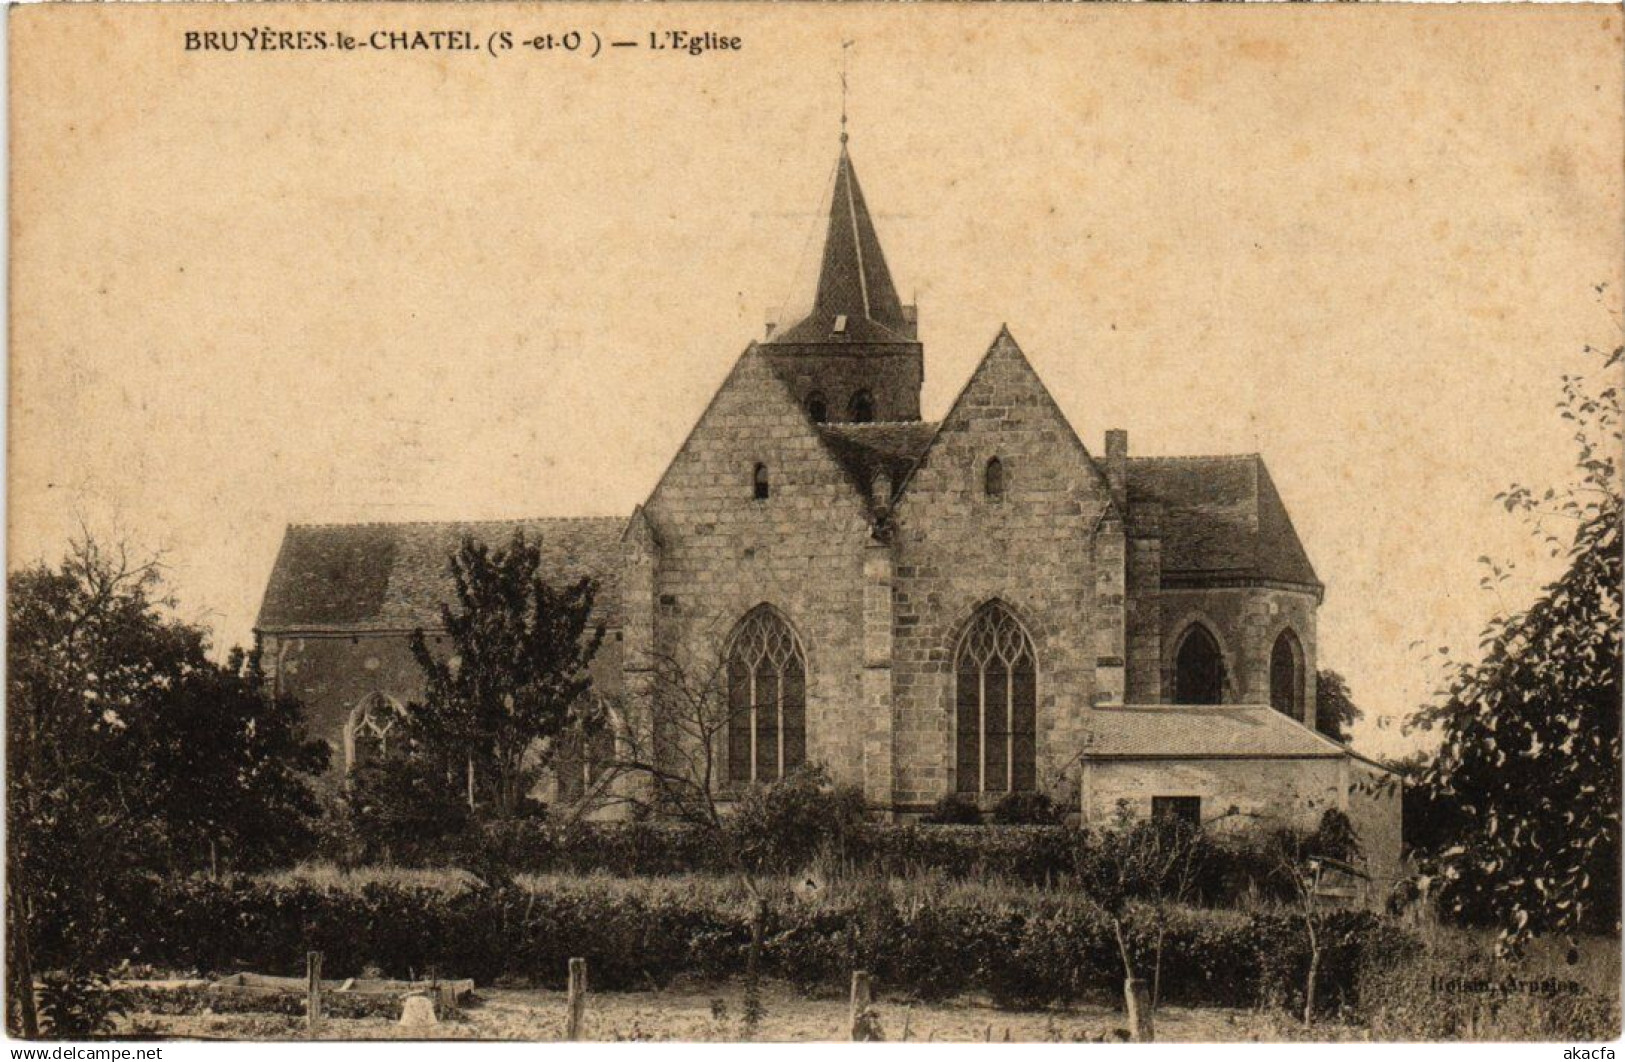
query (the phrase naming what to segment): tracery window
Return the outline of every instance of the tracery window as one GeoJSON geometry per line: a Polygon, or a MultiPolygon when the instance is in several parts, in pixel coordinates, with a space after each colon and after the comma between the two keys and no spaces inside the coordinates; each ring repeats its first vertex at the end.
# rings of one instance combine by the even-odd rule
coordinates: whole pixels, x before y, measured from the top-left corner
{"type": "Polygon", "coordinates": [[[393,749],[398,751],[402,729],[401,709],[398,704],[380,693],[375,692],[363,698],[352,712],[345,733],[347,769],[352,770],[360,766],[386,758],[393,749]]]}
{"type": "Polygon", "coordinates": [[[1186,631],[1178,645],[1175,659],[1174,702],[1178,704],[1212,705],[1222,703],[1225,671],[1222,653],[1215,638],[1205,626],[1194,622],[1186,631]]]}
{"type": "Polygon", "coordinates": [[[806,668],[803,650],[793,630],[777,611],[765,605],[752,610],[741,622],[731,642],[728,657],[728,697],[729,709],[727,778],[733,783],[764,783],[778,780],[805,762],[805,698],[806,668]]]}
{"type": "Polygon", "coordinates": [[[956,657],[956,746],[957,790],[963,793],[993,793],[1033,790],[1036,786],[1036,659],[1031,640],[1010,611],[996,603],[984,607],[972,621],[961,641],[956,657]]]}
{"type": "Polygon", "coordinates": [[[1273,707],[1295,718],[1301,717],[1304,700],[1304,670],[1301,663],[1302,657],[1301,645],[1291,630],[1283,630],[1275,641],[1271,654],[1270,673],[1270,701],[1273,707]]]}
{"type": "Polygon", "coordinates": [[[578,801],[596,784],[615,755],[613,723],[605,710],[603,724],[584,738],[578,731],[563,739],[553,761],[558,787],[558,801],[566,803],[578,801]]]}

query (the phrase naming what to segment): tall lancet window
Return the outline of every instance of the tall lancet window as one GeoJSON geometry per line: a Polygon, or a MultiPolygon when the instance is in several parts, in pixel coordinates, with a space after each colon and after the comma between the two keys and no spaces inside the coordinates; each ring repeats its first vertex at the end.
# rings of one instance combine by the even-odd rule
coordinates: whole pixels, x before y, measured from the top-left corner
{"type": "Polygon", "coordinates": [[[741,622],[731,641],[728,656],[728,781],[735,783],[765,783],[778,780],[805,762],[805,656],[795,634],[777,611],[763,604],[750,612],[741,622]]]}
{"type": "Polygon", "coordinates": [[[1186,631],[1180,641],[1175,655],[1174,700],[1177,704],[1212,705],[1222,703],[1224,694],[1225,668],[1223,656],[1217,641],[1208,629],[1200,623],[1193,623],[1186,631]]]}
{"type": "Polygon", "coordinates": [[[1301,663],[1302,657],[1301,645],[1291,630],[1283,630],[1276,640],[1272,649],[1270,669],[1270,699],[1273,707],[1294,718],[1299,718],[1302,714],[1304,701],[1304,669],[1301,663]]]}
{"type": "Polygon", "coordinates": [[[978,611],[961,641],[956,658],[956,746],[957,790],[963,793],[996,793],[1033,790],[1036,786],[1036,659],[1031,640],[1012,614],[995,602],[978,611]]]}

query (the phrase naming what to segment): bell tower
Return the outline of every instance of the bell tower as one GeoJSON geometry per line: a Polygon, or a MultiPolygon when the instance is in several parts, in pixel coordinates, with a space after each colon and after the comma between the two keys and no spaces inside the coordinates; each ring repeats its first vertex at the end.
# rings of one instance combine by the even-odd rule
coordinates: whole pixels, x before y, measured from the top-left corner
{"type": "Polygon", "coordinates": [[[782,329],[771,325],[760,349],[814,420],[821,422],[919,421],[924,351],[917,337],[916,307],[902,305],[890,274],[849,154],[844,127],[831,195],[822,256],[810,312],[782,329]]]}

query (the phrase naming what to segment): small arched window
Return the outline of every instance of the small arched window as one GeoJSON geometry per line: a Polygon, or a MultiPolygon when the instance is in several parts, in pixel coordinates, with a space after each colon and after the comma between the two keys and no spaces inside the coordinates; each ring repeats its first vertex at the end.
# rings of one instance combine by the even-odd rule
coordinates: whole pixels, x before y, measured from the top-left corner
{"type": "Polygon", "coordinates": [[[1005,471],[1001,460],[996,456],[987,461],[984,471],[984,493],[990,499],[996,501],[1002,500],[1005,492],[1005,471]]]}
{"type": "Polygon", "coordinates": [[[1215,638],[1207,628],[1199,623],[1193,623],[1180,640],[1175,656],[1174,701],[1178,704],[1212,705],[1222,703],[1225,671],[1222,653],[1215,638]]]}
{"type": "Polygon", "coordinates": [[[374,692],[363,698],[352,712],[345,729],[346,763],[349,770],[387,758],[391,752],[399,750],[401,735],[401,708],[383,694],[374,692]]]}
{"type": "Polygon", "coordinates": [[[1304,674],[1301,644],[1289,628],[1282,631],[1276,640],[1272,649],[1270,665],[1270,702],[1274,708],[1294,718],[1301,717],[1304,701],[1304,674]]]}
{"type": "Polygon", "coordinates": [[[859,390],[852,395],[848,407],[848,416],[850,421],[856,423],[865,423],[872,422],[875,418],[874,400],[868,390],[859,390]]]}
{"type": "Polygon", "coordinates": [[[825,423],[828,418],[828,409],[826,397],[820,392],[814,392],[807,399],[806,406],[809,417],[816,423],[825,423]]]}
{"type": "Polygon", "coordinates": [[[768,471],[766,465],[758,462],[754,467],[753,480],[753,496],[755,500],[767,500],[770,495],[770,487],[768,471]]]}

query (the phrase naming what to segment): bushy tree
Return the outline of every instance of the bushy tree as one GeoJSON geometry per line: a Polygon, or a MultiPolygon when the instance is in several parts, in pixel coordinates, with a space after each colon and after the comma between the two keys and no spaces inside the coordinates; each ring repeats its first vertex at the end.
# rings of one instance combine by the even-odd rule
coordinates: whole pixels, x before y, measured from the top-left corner
{"type": "Polygon", "coordinates": [[[409,646],[425,678],[425,697],[408,708],[410,733],[421,752],[441,762],[467,762],[474,777],[482,778],[495,815],[506,818],[519,811],[535,776],[583,725],[592,682],[588,668],[602,640],[603,628],[590,626],[597,584],[588,577],[557,589],[545,579],[539,547],[518,531],[508,545],[494,548],[466,536],[448,561],[457,601],[441,606],[442,623],[451,646],[445,659],[432,652],[421,629],[414,632],[409,646]]]}
{"type": "Polygon", "coordinates": [[[1565,375],[1559,414],[1573,425],[1579,458],[1577,482],[1562,490],[1515,487],[1499,496],[1508,511],[1523,514],[1566,568],[1527,609],[1495,617],[1483,635],[1478,660],[1451,664],[1442,698],[1413,717],[1414,725],[1442,732],[1442,744],[1424,783],[1457,808],[1451,844],[1439,853],[1448,905],[1465,918],[1497,921],[1513,936],[1546,931],[1617,930],[1620,908],[1621,504],[1618,460],[1621,443],[1619,391],[1614,381],[1622,350],[1602,356],[1604,379],[1596,385],[1565,375]]]}
{"type": "MultiPolygon", "coordinates": [[[[236,652],[224,667],[209,660],[206,633],[169,615],[156,564],[134,561],[124,547],[105,547],[87,536],[73,544],[59,567],[40,564],[9,574],[6,737],[8,960],[14,977],[24,977],[36,958],[70,968],[94,954],[113,921],[140,914],[121,910],[115,894],[123,877],[138,870],[213,867],[221,857],[243,864],[286,856],[308,836],[318,805],[310,782],[326,766],[327,746],[306,737],[298,703],[269,695],[253,656],[236,652]]],[[[20,1029],[38,1031],[30,991],[15,991],[20,1029]]]]}
{"type": "Polygon", "coordinates": [[[1335,670],[1319,669],[1316,675],[1316,729],[1337,741],[1347,743],[1351,740],[1353,723],[1362,717],[1362,712],[1355,704],[1346,679],[1335,670]]]}

